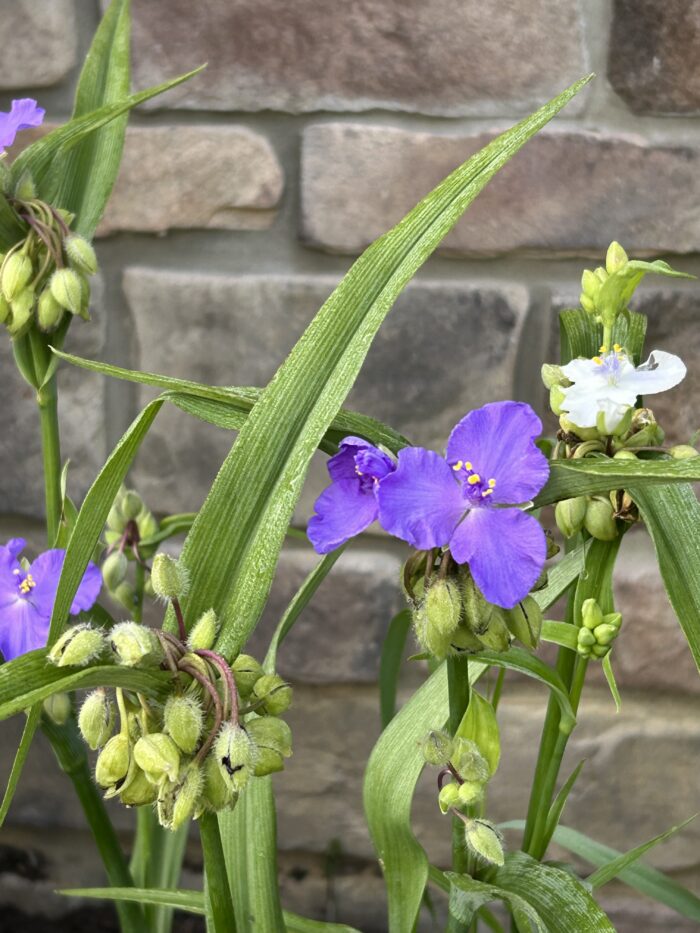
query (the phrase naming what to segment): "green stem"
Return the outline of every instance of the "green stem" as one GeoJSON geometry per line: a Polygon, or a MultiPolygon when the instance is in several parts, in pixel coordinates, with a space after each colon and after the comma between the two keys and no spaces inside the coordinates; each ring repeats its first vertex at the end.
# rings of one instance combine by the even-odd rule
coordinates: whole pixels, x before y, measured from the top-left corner
{"type": "MultiPolygon", "coordinates": [[[[449,711],[448,731],[451,736],[455,735],[469,704],[471,693],[468,672],[468,657],[464,656],[449,656],[446,661],[447,667],[449,711]]],[[[452,871],[461,874],[469,874],[472,867],[464,836],[464,823],[454,816],[452,822],[452,871]]],[[[462,923],[450,915],[446,933],[467,933],[470,925],[462,923]]]]}
{"type": "Polygon", "coordinates": [[[612,348],[612,326],[608,326],[604,325],[603,334],[603,346],[605,346],[607,351],[610,351],[612,348]]]}
{"type": "Polygon", "coordinates": [[[207,928],[213,933],[235,933],[236,929],[234,910],[229,885],[217,816],[211,812],[202,815],[199,821],[200,834],[204,864],[207,907],[207,928]]]}
{"type": "Polygon", "coordinates": [[[60,484],[61,468],[60,442],[58,421],[56,376],[55,375],[37,392],[37,401],[39,409],[43,460],[47,535],[49,546],[54,548],[59,529],[62,511],[62,501],[60,484]]]}

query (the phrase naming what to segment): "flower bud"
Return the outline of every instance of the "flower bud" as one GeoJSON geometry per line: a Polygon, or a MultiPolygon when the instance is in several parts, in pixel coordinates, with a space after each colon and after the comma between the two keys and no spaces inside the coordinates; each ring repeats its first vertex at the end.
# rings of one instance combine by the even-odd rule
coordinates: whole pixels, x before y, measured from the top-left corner
{"type": "Polygon", "coordinates": [[[425,599],[425,611],[427,615],[427,625],[434,628],[439,634],[448,636],[456,629],[459,624],[461,613],[461,603],[459,591],[456,585],[450,581],[437,579],[428,588],[425,599]]]}
{"type": "Polygon", "coordinates": [[[37,305],[37,323],[40,329],[44,332],[49,332],[55,329],[60,323],[63,317],[64,311],[63,307],[56,301],[49,287],[43,289],[39,297],[37,305]]]}
{"type": "Polygon", "coordinates": [[[653,411],[647,408],[634,409],[630,429],[630,434],[625,438],[624,443],[626,448],[652,447],[661,445],[664,441],[665,433],[661,427],[656,421],[653,411]]]}
{"type": "Polygon", "coordinates": [[[431,652],[437,657],[443,657],[450,653],[457,653],[476,654],[484,649],[484,644],[480,641],[479,636],[475,635],[465,624],[461,624],[453,634],[449,638],[448,642],[442,655],[438,654],[435,650],[431,652]]]}
{"type": "Polygon", "coordinates": [[[259,710],[267,714],[276,716],[286,711],[292,703],[292,687],[276,674],[266,674],[259,678],[254,685],[251,700],[264,700],[259,710]]]}
{"type": "Polygon", "coordinates": [[[124,490],[119,503],[121,512],[126,522],[137,519],[136,518],[144,506],[142,499],[134,490],[124,490]]]}
{"type": "Polygon", "coordinates": [[[668,449],[668,452],[672,458],[679,460],[692,459],[699,456],[699,452],[695,447],[688,445],[676,445],[668,449]]]}
{"type": "Polygon", "coordinates": [[[584,521],[585,528],[594,538],[604,541],[613,541],[617,537],[618,533],[612,505],[608,498],[594,497],[589,500],[584,521]]]}
{"type": "Polygon", "coordinates": [[[423,604],[415,607],[412,615],[414,632],[417,640],[422,649],[440,660],[446,657],[450,650],[452,641],[462,628],[462,625],[451,635],[445,635],[441,633],[434,627],[428,624],[428,617],[423,604]]]}
{"type": "Polygon", "coordinates": [[[581,306],[587,313],[591,314],[595,313],[596,308],[595,301],[586,294],[582,292],[579,299],[581,306]]]}
{"type": "Polygon", "coordinates": [[[490,769],[488,763],[475,742],[458,736],[454,741],[454,749],[451,759],[453,766],[463,780],[484,784],[490,779],[490,769]]]}
{"type": "Polygon", "coordinates": [[[615,626],[604,623],[595,628],[593,631],[597,644],[605,646],[610,645],[615,638],[617,637],[619,629],[615,626]]]}
{"type": "Polygon", "coordinates": [[[257,755],[256,747],[245,730],[240,726],[225,722],[214,744],[213,752],[223,777],[233,792],[239,793],[248,782],[254,771],[257,755]]]}
{"type": "Polygon", "coordinates": [[[584,525],[588,502],[587,498],[583,496],[579,496],[573,498],[562,500],[557,503],[555,509],[555,519],[557,526],[564,537],[568,539],[572,537],[581,531],[584,525]]]}
{"type": "Polygon", "coordinates": [[[7,322],[11,315],[11,309],[9,304],[3,295],[0,292],[0,324],[7,322]]]}
{"type": "Polygon", "coordinates": [[[613,274],[621,270],[629,261],[627,253],[617,241],[613,241],[608,248],[606,256],[606,270],[608,274],[613,274]]]}
{"type": "Polygon", "coordinates": [[[127,736],[121,733],[111,737],[98,756],[96,764],[95,775],[96,783],[105,788],[109,788],[118,784],[126,777],[130,763],[130,744],[127,736]]]}
{"type": "Polygon", "coordinates": [[[543,364],[541,368],[541,375],[542,381],[546,389],[550,389],[556,386],[565,386],[570,385],[570,380],[564,374],[560,366],[552,364],[543,364]]]}
{"type": "Polygon", "coordinates": [[[491,604],[488,603],[477,586],[468,568],[463,568],[460,574],[461,586],[461,594],[465,625],[472,633],[479,635],[488,628],[494,608],[491,604]]]}
{"type": "Polygon", "coordinates": [[[618,630],[620,629],[622,622],[622,616],[620,612],[612,612],[603,616],[603,622],[614,627],[618,630]]]}
{"type": "Polygon", "coordinates": [[[110,634],[110,642],[112,650],[118,663],[130,667],[159,665],[163,658],[163,649],[157,636],[153,630],[133,621],[120,622],[112,628],[110,634]]]}
{"type": "Polygon", "coordinates": [[[578,647],[591,648],[596,642],[596,637],[592,631],[586,627],[582,627],[578,629],[577,639],[578,647]]]}
{"type": "Polygon", "coordinates": [[[566,398],[566,394],[563,390],[561,386],[555,385],[550,388],[549,401],[550,407],[553,413],[557,416],[562,415],[562,407],[566,398]]]}
{"type": "Polygon", "coordinates": [[[105,745],[112,734],[115,722],[115,710],[114,705],[106,693],[105,688],[98,688],[87,696],[81,707],[78,719],[79,729],[85,741],[93,751],[105,745]]]}
{"type": "Polygon", "coordinates": [[[594,598],[587,598],[583,603],[581,608],[582,620],[582,625],[591,631],[603,623],[603,614],[601,609],[597,602],[594,598]]]}
{"type": "Polygon", "coordinates": [[[634,460],[638,459],[636,454],[631,450],[624,448],[619,450],[614,454],[613,459],[624,460],[634,460]]]}
{"type": "Polygon", "coordinates": [[[159,525],[157,520],[151,511],[144,505],[138,514],[135,519],[141,539],[146,539],[152,537],[159,529],[159,525]]]}
{"type": "Polygon", "coordinates": [[[70,697],[67,693],[62,692],[58,692],[46,698],[43,702],[43,711],[55,724],[60,726],[66,723],[72,711],[72,705],[70,697]]]}
{"type": "Polygon", "coordinates": [[[60,306],[72,313],[77,314],[81,313],[83,293],[80,276],[71,268],[62,268],[55,271],[50,280],[49,286],[53,296],[60,306]]]}
{"type": "Polygon", "coordinates": [[[128,807],[149,805],[155,802],[157,798],[157,788],[147,777],[141,768],[132,760],[126,779],[119,789],[119,796],[121,803],[128,807]]]}
{"type": "Polygon", "coordinates": [[[257,750],[254,772],[255,776],[262,776],[284,770],[284,759],[292,755],[291,730],[286,722],[273,716],[252,719],[246,726],[249,737],[254,744],[257,750]]]}
{"type": "Polygon", "coordinates": [[[11,336],[16,337],[26,329],[32,318],[35,297],[34,292],[31,288],[24,288],[11,303],[11,310],[12,314],[11,321],[8,325],[8,330],[11,336]]]}
{"type": "Polygon", "coordinates": [[[501,610],[497,607],[493,607],[488,626],[484,631],[478,634],[477,638],[486,648],[499,653],[507,651],[510,647],[511,637],[509,630],[501,610]]]}
{"type": "Polygon", "coordinates": [[[172,814],[169,828],[174,831],[176,830],[194,815],[200,800],[204,784],[202,771],[198,764],[191,762],[183,772],[173,792],[173,803],[172,814]]]}
{"type": "Polygon", "coordinates": [[[468,849],[488,864],[501,867],[504,863],[504,855],[502,841],[502,837],[493,824],[487,821],[479,819],[475,819],[465,822],[465,841],[468,849]]]}
{"type": "Polygon", "coordinates": [[[600,289],[602,283],[594,271],[585,268],[582,275],[581,284],[583,294],[592,300],[595,301],[600,289]]]}
{"type": "Polygon", "coordinates": [[[459,785],[454,782],[450,782],[442,787],[439,793],[438,802],[441,811],[444,815],[453,807],[459,807],[461,804],[459,797],[459,785]]]}
{"type": "Polygon", "coordinates": [[[442,731],[431,730],[421,744],[421,749],[425,762],[430,765],[442,767],[446,766],[449,762],[453,752],[453,740],[448,734],[442,731]]]}
{"type": "Polygon", "coordinates": [[[33,267],[29,256],[22,252],[16,252],[5,257],[0,273],[0,289],[8,302],[12,302],[25,288],[31,279],[33,272],[33,267]]]}
{"type": "Polygon", "coordinates": [[[218,761],[214,754],[210,754],[204,763],[203,774],[204,784],[202,794],[204,807],[215,812],[234,806],[238,798],[238,794],[233,791],[228,777],[224,777],[218,761]]]}
{"type": "Polygon", "coordinates": [[[249,655],[245,654],[239,654],[236,658],[231,666],[234,677],[237,690],[241,698],[245,699],[249,697],[257,681],[263,676],[264,672],[262,667],[256,659],[249,655]]]}
{"type": "Polygon", "coordinates": [[[164,711],[164,731],[169,734],[180,750],[188,754],[193,754],[197,748],[203,731],[204,719],[202,707],[193,698],[173,695],[168,698],[164,711]]]}
{"type": "Polygon", "coordinates": [[[110,591],[111,596],[129,611],[133,610],[135,605],[136,599],[135,589],[129,582],[125,580],[116,587],[114,591],[110,591]]]}
{"type": "Polygon", "coordinates": [[[63,245],[71,265],[80,272],[92,276],[97,272],[98,265],[95,251],[91,244],[82,236],[75,234],[71,234],[63,241],[63,245]]]}
{"type": "Polygon", "coordinates": [[[511,609],[503,612],[510,633],[521,642],[524,646],[533,650],[538,647],[543,619],[542,611],[534,598],[528,596],[511,609]]]}
{"type": "Polygon", "coordinates": [[[92,628],[88,623],[81,623],[70,628],[59,638],[48,653],[48,660],[59,667],[70,666],[85,666],[98,657],[104,648],[104,635],[100,630],[92,628]]]}
{"type": "Polygon", "coordinates": [[[461,806],[469,806],[479,801],[483,797],[484,789],[484,784],[472,781],[465,781],[459,786],[458,793],[459,802],[461,806]]]}
{"type": "Polygon", "coordinates": [[[173,782],[178,774],[180,766],[180,753],[178,748],[170,737],[164,733],[154,733],[140,737],[134,747],[134,757],[138,765],[153,783],[159,783],[164,777],[173,782]]]}
{"type": "Polygon", "coordinates": [[[188,589],[189,578],[185,567],[176,559],[162,552],[156,555],[153,561],[151,575],[151,580],[155,594],[164,600],[179,599],[185,595],[188,589]]]}
{"type": "Polygon", "coordinates": [[[107,517],[107,526],[112,530],[117,532],[121,535],[125,530],[127,521],[121,509],[119,499],[112,506],[107,517]]]}
{"type": "Polygon", "coordinates": [[[218,619],[214,610],[210,609],[205,612],[202,615],[192,628],[188,637],[188,644],[192,651],[213,648],[219,627],[218,619]]]}
{"type": "Polygon", "coordinates": [[[609,652],[610,648],[606,645],[601,645],[596,643],[596,644],[592,646],[590,650],[594,656],[600,659],[606,656],[609,652]]]}
{"type": "Polygon", "coordinates": [[[596,427],[582,427],[569,420],[564,413],[559,419],[560,426],[566,433],[575,435],[583,441],[598,439],[600,435],[596,427]]]}
{"type": "Polygon", "coordinates": [[[110,591],[114,591],[126,578],[128,563],[126,556],[122,551],[114,551],[106,557],[102,565],[102,576],[105,587],[110,591]]]}

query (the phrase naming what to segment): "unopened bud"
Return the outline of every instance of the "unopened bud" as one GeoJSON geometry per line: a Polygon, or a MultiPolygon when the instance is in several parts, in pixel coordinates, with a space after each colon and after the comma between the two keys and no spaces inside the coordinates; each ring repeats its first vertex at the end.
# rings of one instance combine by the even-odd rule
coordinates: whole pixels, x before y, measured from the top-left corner
{"type": "Polygon", "coordinates": [[[109,740],[98,756],[96,764],[95,775],[96,782],[102,787],[107,788],[115,786],[125,778],[129,769],[130,761],[130,744],[127,736],[120,733],[109,740]]]}
{"type": "Polygon", "coordinates": [[[561,367],[554,364],[543,364],[541,368],[541,375],[542,381],[546,389],[550,389],[555,386],[566,386],[570,384],[570,380],[565,376],[561,367]]]}
{"type": "Polygon", "coordinates": [[[450,581],[437,579],[428,588],[425,599],[425,608],[428,626],[434,628],[439,635],[448,636],[456,629],[459,624],[461,612],[461,602],[458,587],[450,581]]]}
{"type": "Polygon", "coordinates": [[[176,696],[170,696],[166,703],[163,716],[164,728],[179,748],[187,754],[193,754],[197,747],[203,730],[204,718],[202,707],[192,697],[176,696]]]}
{"type": "Polygon", "coordinates": [[[610,650],[609,646],[596,643],[596,644],[592,646],[590,650],[593,655],[598,658],[601,659],[607,655],[610,650]]]}
{"type": "Polygon", "coordinates": [[[476,654],[484,649],[484,645],[478,636],[473,633],[465,624],[461,624],[455,632],[450,637],[444,652],[441,656],[434,651],[435,657],[443,657],[449,653],[457,654],[461,653],[472,654],[476,654]]]}
{"type": "Polygon", "coordinates": [[[440,660],[444,659],[450,651],[452,641],[463,628],[461,625],[452,635],[441,634],[435,627],[428,625],[428,617],[423,604],[415,607],[412,615],[414,632],[417,640],[422,649],[440,660]]]}
{"type": "Polygon", "coordinates": [[[594,314],[596,309],[595,301],[586,294],[582,292],[579,299],[582,308],[589,314],[594,314]]]}
{"type": "Polygon", "coordinates": [[[656,421],[653,411],[647,408],[634,409],[630,429],[630,435],[624,439],[625,448],[653,447],[662,445],[665,437],[664,431],[656,421]]]}
{"type": "Polygon", "coordinates": [[[462,806],[469,806],[479,801],[483,797],[485,785],[479,782],[469,781],[465,781],[459,786],[458,793],[459,801],[462,806]]]}
{"type": "Polygon", "coordinates": [[[85,741],[92,750],[103,747],[111,736],[114,729],[115,719],[115,710],[114,705],[106,693],[105,688],[98,688],[87,696],[81,707],[78,719],[79,729],[85,741]]]}
{"type": "Polygon", "coordinates": [[[5,257],[0,274],[0,287],[4,296],[8,302],[12,302],[25,288],[32,277],[33,271],[32,263],[28,255],[22,252],[16,252],[5,257]]]}
{"type": "Polygon", "coordinates": [[[102,565],[102,576],[105,587],[110,591],[114,591],[126,578],[128,563],[126,556],[122,551],[114,551],[106,557],[102,565]]]}
{"type": "Polygon", "coordinates": [[[71,268],[62,268],[55,271],[50,280],[49,286],[53,296],[60,306],[72,313],[77,314],[81,313],[83,291],[80,276],[71,268]]]}
{"type": "Polygon", "coordinates": [[[485,820],[476,819],[465,822],[465,839],[468,849],[488,864],[501,867],[504,863],[504,855],[502,837],[493,824],[485,820]]]}
{"type": "Polygon", "coordinates": [[[37,323],[40,329],[44,332],[49,332],[55,329],[60,323],[63,317],[64,311],[63,307],[57,302],[49,287],[43,289],[39,297],[37,305],[37,323]]]}
{"type": "Polygon", "coordinates": [[[158,521],[150,510],[144,506],[135,519],[141,539],[146,539],[152,537],[159,529],[158,521]]]}
{"type": "Polygon", "coordinates": [[[447,765],[453,753],[453,740],[446,732],[432,730],[423,741],[421,746],[421,750],[426,763],[430,765],[443,767],[447,765]]]}
{"type": "Polygon", "coordinates": [[[135,590],[131,583],[125,580],[109,593],[111,596],[129,611],[133,610],[136,603],[136,597],[135,590]]]}
{"type": "Polygon", "coordinates": [[[167,600],[183,598],[188,589],[189,578],[185,567],[178,560],[164,553],[158,553],[153,560],[151,578],[154,591],[158,597],[167,600]]]}
{"type": "Polygon", "coordinates": [[[559,419],[560,426],[566,433],[575,435],[583,441],[598,439],[600,435],[596,427],[581,427],[570,420],[564,413],[559,419]]]}
{"type": "Polygon", "coordinates": [[[112,530],[119,533],[121,535],[124,531],[126,527],[127,521],[122,512],[119,501],[117,501],[112,506],[107,517],[107,526],[112,530]]]}
{"type": "Polygon", "coordinates": [[[627,253],[617,241],[613,241],[608,248],[606,256],[606,270],[608,274],[612,274],[621,270],[629,261],[627,253]]]}
{"type": "Polygon", "coordinates": [[[638,459],[634,451],[624,448],[619,450],[614,454],[613,459],[622,460],[634,460],[638,459]]]}
{"type": "Polygon", "coordinates": [[[189,646],[193,651],[213,648],[219,628],[218,620],[215,612],[212,608],[204,612],[192,628],[188,636],[188,642],[189,646]]]}
{"type": "Polygon", "coordinates": [[[256,747],[256,759],[254,769],[255,776],[262,776],[284,770],[284,759],[292,755],[291,730],[286,722],[273,716],[252,719],[246,726],[249,737],[256,747]]]}
{"type": "Polygon", "coordinates": [[[59,667],[70,666],[85,666],[98,657],[102,651],[105,643],[103,633],[84,622],[74,626],[66,631],[56,642],[48,653],[48,660],[59,667]]]}
{"type": "Polygon", "coordinates": [[[451,762],[462,779],[479,783],[486,783],[490,777],[490,769],[488,763],[475,742],[458,736],[454,741],[454,748],[451,762]]]}
{"type": "Polygon", "coordinates": [[[450,782],[442,787],[439,793],[438,802],[441,812],[445,815],[452,807],[459,807],[461,804],[459,797],[459,785],[453,782],[450,782]]]}
{"type": "Polygon", "coordinates": [[[90,276],[96,274],[98,266],[96,254],[94,248],[86,239],[76,234],[72,234],[64,240],[63,245],[70,262],[78,271],[90,276]]]}
{"type": "Polygon", "coordinates": [[[585,528],[594,538],[604,541],[612,541],[617,537],[618,531],[611,502],[606,498],[594,497],[589,500],[584,521],[585,528]]]}
{"type": "Polygon", "coordinates": [[[155,665],[160,664],[163,658],[163,651],[160,641],[153,630],[133,621],[126,621],[117,624],[110,630],[110,642],[112,650],[118,663],[130,667],[155,665]]]}
{"type": "Polygon", "coordinates": [[[594,271],[587,269],[583,271],[581,282],[582,291],[584,295],[595,301],[600,289],[602,283],[594,271]]]}
{"type": "Polygon", "coordinates": [[[601,609],[597,602],[594,598],[587,598],[583,603],[581,608],[582,620],[582,625],[586,628],[592,631],[603,623],[603,614],[601,609]]]}
{"type": "Polygon", "coordinates": [[[12,314],[11,321],[8,325],[8,329],[12,337],[16,337],[26,329],[32,318],[35,297],[34,292],[31,288],[24,288],[11,303],[11,310],[12,314]]]}
{"type": "Polygon", "coordinates": [[[177,829],[193,816],[200,800],[204,784],[202,771],[198,764],[192,762],[183,772],[173,792],[174,799],[171,820],[169,828],[173,831],[177,829]]]}
{"type": "Polygon", "coordinates": [[[286,711],[292,703],[292,687],[276,674],[267,674],[259,678],[254,685],[251,698],[253,702],[263,700],[260,710],[269,715],[277,716],[286,711]]]}
{"type": "Polygon", "coordinates": [[[543,617],[539,605],[534,598],[528,596],[511,609],[504,611],[505,620],[511,634],[521,642],[524,646],[533,650],[537,648],[539,643],[543,617]]]}
{"type": "Polygon", "coordinates": [[[154,803],[157,798],[157,788],[147,777],[141,768],[132,760],[126,779],[118,791],[120,800],[126,807],[143,806],[154,803]]]}
{"type": "Polygon", "coordinates": [[[144,506],[141,497],[134,490],[124,490],[121,497],[119,504],[122,515],[127,522],[135,519],[144,506]]]}
{"type": "Polygon", "coordinates": [[[487,648],[495,652],[501,653],[506,651],[510,648],[511,636],[508,627],[506,623],[501,609],[494,607],[489,619],[489,623],[486,629],[477,636],[478,640],[487,648]]]}
{"type": "Polygon", "coordinates": [[[239,654],[236,658],[231,666],[234,677],[237,690],[241,698],[245,699],[250,696],[256,683],[264,674],[263,668],[255,658],[246,654],[239,654]]]}
{"type": "Polygon", "coordinates": [[[206,808],[217,812],[223,809],[233,807],[237,801],[238,796],[232,789],[228,775],[224,777],[221,767],[216,756],[212,753],[207,758],[204,765],[204,774],[203,801],[206,808]]]}
{"type": "Polygon", "coordinates": [[[239,793],[248,782],[253,773],[256,764],[257,750],[247,733],[241,726],[225,723],[220,732],[214,744],[213,753],[216,758],[221,773],[233,792],[239,793]]]}
{"type": "Polygon", "coordinates": [[[668,449],[668,452],[672,458],[679,460],[692,459],[699,456],[699,452],[695,447],[688,445],[676,445],[668,449]]]}
{"type": "Polygon", "coordinates": [[[58,692],[45,699],[42,704],[44,713],[57,725],[61,726],[67,722],[72,710],[72,705],[70,697],[67,693],[62,692],[58,692]]]}
{"type": "Polygon", "coordinates": [[[0,292],[0,324],[5,323],[8,321],[11,315],[11,309],[9,304],[3,295],[0,292]]]}
{"type": "Polygon", "coordinates": [[[142,737],[134,745],[134,757],[138,765],[153,783],[157,783],[164,778],[174,782],[178,774],[180,766],[180,751],[171,738],[164,733],[153,733],[142,737]]]}
{"type": "Polygon", "coordinates": [[[465,625],[472,633],[479,635],[488,628],[494,609],[492,605],[488,603],[477,586],[468,568],[463,568],[460,574],[461,584],[461,593],[465,625]]]}
{"type": "Polygon", "coordinates": [[[604,623],[595,628],[593,632],[596,641],[599,645],[608,646],[616,638],[619,630],[615,626],[604,623]]]}
{"type": "Polygon", "coordinates": [[[550,407],[553,413],[557,416],[562,415],[563,406],[566,398],[566,394],[561,386],[555,385],[550,388],[549,401],[550,407]]]}
{"type": "Polygon", "coordinates": [[[556,504],[555,511],[555,519],[557,526],[564,537],[568,539],[572,537],[581,531],[584,525],[588,502],[587,498],[583,496],[579,496],[573,498],[562,500],[556,504]]]}

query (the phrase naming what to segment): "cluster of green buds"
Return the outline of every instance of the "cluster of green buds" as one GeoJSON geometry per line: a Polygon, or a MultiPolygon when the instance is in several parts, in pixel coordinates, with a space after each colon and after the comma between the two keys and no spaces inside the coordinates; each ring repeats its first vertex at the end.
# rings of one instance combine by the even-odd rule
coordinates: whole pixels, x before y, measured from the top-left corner
{"type": "MultiPolygon", "coordinates": [[[[152,556],[157,545],[148,543],[160,531],[160,525],[137,492],[122,486],[108,515],[106,530],[104,536],[107,552],[102,565],[102,574],[104,585],[111,598],[132,612],[136,601],[135,571],[138,564],[145,569],[147,559],[152,556]]],[[[145,578],[145,594],[154,595],[149,575],[145,578]]]]}
{"type": "Polygon", "coordinates": [[[492,776],[488,762],[475,741],[458,736],[453,738],[443,731],[432,731],[423,739],[422,752],[426,763],[440,768],[438,776],[438,803],[442,813],[457,817],[464,825],[464,837],[467,848],[486,864],[500,866],[504,863],[503,840],[493,823],[473,815],[477,807],[482,804],[488,782],[492,776]]]}
{"type": "Polygon", "coordinates": [[[96,254],[90,242],[69,228],[75,216],[38,199],[29,180],[25,179],[19,186],[15,197],[9,200],[27,234],[0,258],[0,320],[13,338],[21,337],[35,323],[39,330],[48,333],[58,329],[66,314],[80,316],[89,321],[90,279],[98,270],[96,254]]]}
{"type": "MultiPolygon", "coordinates": [[[[422,650],[440,660],[451,654],[475,654],[486,649],[498,652],[508,651],[513,638],[518,639],[525,647],[534,650],[539,643],[542,621],[542,613],[535,599],[529,595],[512,609],[506,610],[487,602],[477,586],[467,566],[455,564],[447,550],[437,554],[433,552],[416,552],[406,563],[403,574],[404,589],[412,609],[415,636],[422,650]]],[[[545,573],[536,586],[542,586],[546,581],[545,573]]]]}
{"type": "Polygon", "coordinates": [[[583,657],[587,658],[594,657],[602,660],[610,651],[613,643],[619,632],[622,622],[622,616],[618,611],[604,614],[595,599],[589,598],[583,602],[581,612],[582,616],[581,625],[578,630],[577,643],[577,652],[583,657]]]}
{"type": "Polygon", "coordinates": [[[85,700],[79,713],[79,728],[91,749],[98,750],[95,780],[105,791],[105,798],[118,797],[125,806],[155,805],[161,826],[173,830],[206,811],[217,812],[234,807],[240,793],[251,778],[283,770],[285,758],[291,755],[291,731],[281,715],[290,707],[292,687],[275,673],[266,673],[255,658],[240,653],[231,664],[213,649],[220,626],[214,610],[205,611],[187,633],[180,601],[186,589],[187,576],[179,562],[161,553],[154,558],[151,581],[156,596],[170,603],[178,623],[179,634],[152,629],[132,621],[120,622],[107,632],[84,623],[68,630],[50,651],[49,660],[60,666],[84,666],[99,659],[127,667],[160,669],[171,673],[168,696],[156,702],[149,696],[117,688],[115,702],[104,687],[93,691],[85,700]]]}
{"type": "Polygon", "coordinates": [[[580,298],[581,307],[597,321],[605,326],[611,326],[620,310],[625,306],[636,284],[625,298],[624,304],[621,304],[623,283],[629,266],[629,257],[621,245],[613,240],[607,251],[605,265],[592,270],[584,270],[581,283],[582,287],[580,298]]]}

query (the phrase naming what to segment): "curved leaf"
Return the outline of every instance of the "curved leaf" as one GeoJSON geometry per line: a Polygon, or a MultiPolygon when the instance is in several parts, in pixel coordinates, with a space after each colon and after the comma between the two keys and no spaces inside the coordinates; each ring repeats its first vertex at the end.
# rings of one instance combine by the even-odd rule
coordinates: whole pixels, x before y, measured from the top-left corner
{"type": "Polygon", "coordinates": [[[550,933],[538,913],[525,899],[514,893],[494,885],[477,880],[468,875],[461,875],[446,871],[445,876],[450,882],[449,905],[450,916],[465,926],[471,924],[478,910],[487,904],[497,900],[505,902],[520,922],[518,926],[520,933],[527,933],[531,930],[537,933],[550,933]]]}
{"type": "Polygon", "coordinates": [[[396,701],[399,676],[407,638],[411,627],[411,613],[407,608],[398,612],[391,620],[384,639],[381,652],[379,678],[380,700],[380,716],[382,729],[386,728],[396,712],[396,701]]]}

